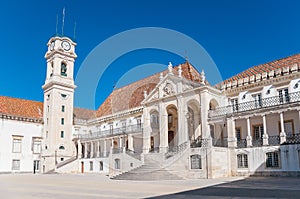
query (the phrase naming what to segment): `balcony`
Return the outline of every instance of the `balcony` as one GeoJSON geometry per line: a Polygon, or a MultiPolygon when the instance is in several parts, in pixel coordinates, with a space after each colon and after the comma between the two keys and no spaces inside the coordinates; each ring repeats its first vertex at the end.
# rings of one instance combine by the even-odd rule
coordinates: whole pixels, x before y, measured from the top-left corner
{"type": "Polygon", "coordinates": [[[143,125],[141,124],[137,124],[135,125],[125,126],[123,127],[111,129],[103,131],[101,131],[85,134],[79,134],[78,137],[80,139],[86,140],[87,139],[94,139],[108,137],[119,135],[129,134],[140,133],[143,131],[143,125]]]}
{"type": "Polygon", "coordinates": [[[238,113],[265,108],[274,107],[286,104],[290,104],[298,102],[300,102],[300,92],[293,92],[295,93],[291,93],[287,96],[281,97],[277,96],[266,98],[264,98],[260,100],[251,101],[237,104],[220,107],[217,108],[209,111],[209,117],[212,118],[216,117],[220,117],[233,114],[238,113]]]}

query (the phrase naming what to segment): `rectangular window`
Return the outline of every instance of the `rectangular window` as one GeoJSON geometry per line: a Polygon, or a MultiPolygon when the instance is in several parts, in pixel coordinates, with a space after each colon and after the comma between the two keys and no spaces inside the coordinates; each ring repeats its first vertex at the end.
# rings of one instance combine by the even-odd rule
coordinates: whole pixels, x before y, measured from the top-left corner
{"type": "Polygon", "coordinates": [[[238,168],[248,168],[248,159],[247,154],[238,154],[237,157],[238,168]]]}
{"type": "Polygon", "coordinates": [[[113,124],[110,124],[109,126],[109,130],[110,134],[113,134],[113,124]]]}
{"type": "Polygon", "coordinates": [[[266,167],[269,168],[278,168],[279,166],[279,153],[278,151],[276,152],[272,152],[266,153],[266,167]]]}
{"type": "Polygon", "coordinates": [[[65,106],[63,104],[61,110],[63,112],[65,112],[65,106]]]}
{"type": "Polygon", "coordinates": [[[233,110],[233,112],[237,112],[239,107],[238,106],[238,99],[232,99],[231,102],[233,110]]]}
{"type": "Polygon", "coordinates": [[[263,125],[256,125],[258,126],[253,126],[253,138],[254,140],[258,140],[263,138],[263,131],[264,133],[263,125]]]}
{"type": "Polygon", "coordinates": [[[141,118],[137,119],[137,125],[138,129],[141,129],[142,125],[141,124],[141,119],[139,119],[141,118]]]}
{"type": "Polygon", "coordinates": [[[237,128],[236,129],[236,135],[237,141],[240,141],[241,139],[241,128],[239,127],[237,128]]]}
{"type": "Polygon", "coordinates": [[[201,161],[201,156],[199,155],[192,155],[190,156],[191,164],[191,169],[200,169],[202,168],[201,161]]]}
{"type": "Polygon", "coordinates": [[[115,159],[115,169],[120,169],[120,159],[115,159]]]}
{"type": "Polygon", "coordinates": [[[20,170],[20,160],[15,159],[13,160],[12,161],[12,170],[20,170]]]}
{"type": "Polygon", "coordinates": [[[90,171],[93,171],[93,161],[90,161],[90,171]]]}
{"type": "Polygon", "coordinates": [[[34,160],[33,165],[34,163],[34,171],[39,171],[40,169],[40,161],[38,160],[34,160]]]}
{"type": "Polygon", "coordinates": [[[101,164],[99,166],[99,170],[102,171],[103,171],[103,162],[101,160],[99,164],[101,164]]]}
{"type": "Polygon", "coordinates": [[[41,140],[36,138],[33,138],[33,153],[36,154],[40,154],[41,152],[41,140]]]}
{"type": "Polygon", "coordinates": [[[60,137],[63,138],[64,138],[64,131],[61,131],[60,137]]]}
{"type": "Polygon", "coordinates": [[[257,108],[262,107],[262,101],[261,94],[256,94],[252,96],[254,99],[254,107],[257,108]]]}
{"type": "Polygon", "coordinates": [[[293,121],[291,120],[289,121],[284,121],[284,129],[287,136],[288,137],[293,137],[294,135],[293,121]]]}
{"type": "Polygon", "coordinates": [[[279,100],[280,103],[288,103],[290,100],[288,88],[286,88],[278,90],[279,100]]]}
{"type": "Polygon", "coordinates": [[[22,145],[22,137],[14,137],[13,140],[13,145],[12,152],[15,153],[21,153],[22,145]]]}
{"type": "Polygon", "coordinates": [[[64,125],[64,118],[61,118],[61,125],[64,125]]]}

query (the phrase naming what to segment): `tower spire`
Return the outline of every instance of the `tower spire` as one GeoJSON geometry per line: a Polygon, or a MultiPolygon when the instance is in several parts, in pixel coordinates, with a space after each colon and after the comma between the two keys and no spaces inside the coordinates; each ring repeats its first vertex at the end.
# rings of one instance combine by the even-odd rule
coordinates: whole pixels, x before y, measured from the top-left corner
{"type": "Polygon", "coordinates": [[[63,8],[62,19],[62,37],[64,34],[64,26],[65,12],[65,7],[63,8]]]}
{"type": "Polygon", "coordinates": [[[74,33],[73,38],[75,42],[76,39],[76,22],[75,20],[74,27],[74,33]]]}
{"type": "Polygon", "coordinates": [[[58,34],[58,13],[56,16],[56,37],[58,34]]]}

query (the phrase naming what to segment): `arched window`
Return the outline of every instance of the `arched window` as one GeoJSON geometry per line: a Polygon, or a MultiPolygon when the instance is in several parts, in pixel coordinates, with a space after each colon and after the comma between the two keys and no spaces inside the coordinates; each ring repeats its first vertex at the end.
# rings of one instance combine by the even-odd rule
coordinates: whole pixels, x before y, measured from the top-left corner
{"type": "Polygon", "coordinates": [[[67,76],[67,68],[66,64],[62,62],[61,65],[61,75],[63,76],[67,76]]]}
{"type": "Polygon", "coordinates": [[[60,146],[59,148],[60,150],[64,150],[66,148],[64,146],[60,146]]]}

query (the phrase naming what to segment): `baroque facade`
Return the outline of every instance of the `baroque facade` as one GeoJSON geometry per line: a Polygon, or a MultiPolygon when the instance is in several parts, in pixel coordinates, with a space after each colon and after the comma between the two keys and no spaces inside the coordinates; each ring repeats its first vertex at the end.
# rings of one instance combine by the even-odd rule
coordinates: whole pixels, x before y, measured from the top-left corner
{"type": "Polygon", "coordinates": [[[300,54],[295,55],[253,67],[217,85],[210,85],[203,71],[199,72],[188,62],[175,66],[169,63],[167,70],[114,90],[97,110],[90,110],[73,107],[75,85],[73,75],[74,63],[77,56],[75,52],[76,43],[66,37],[52,37],[48,43],[48,49],[45,56],[47,63],[46,81],[43,86],[44,94],[44,103],[6,97],[0,97],[1,126],[0,131],[0,172],[34,172],[49,173],[53,172],[66,173],[102,173],[116,179],[137,179],[140,175],[144,180],[150,177],[160,179],[211,178],[241,175],[288,175],[299,176],[300,158],[300,54]]]}

